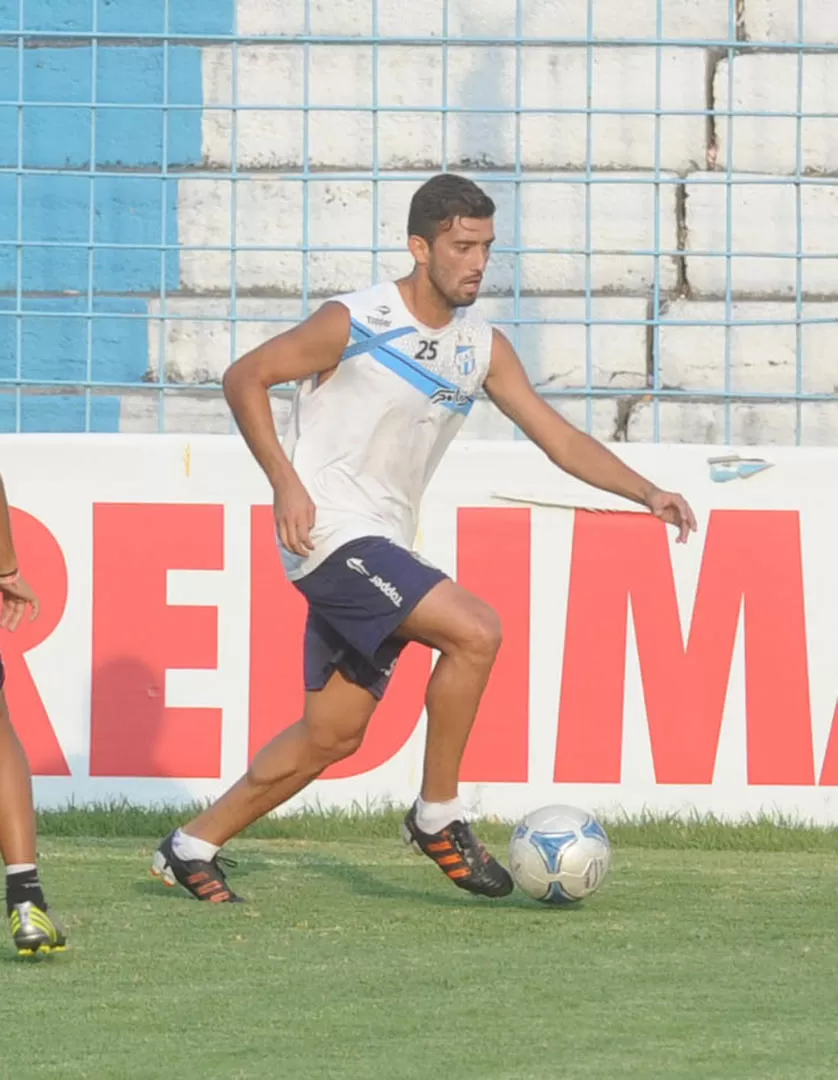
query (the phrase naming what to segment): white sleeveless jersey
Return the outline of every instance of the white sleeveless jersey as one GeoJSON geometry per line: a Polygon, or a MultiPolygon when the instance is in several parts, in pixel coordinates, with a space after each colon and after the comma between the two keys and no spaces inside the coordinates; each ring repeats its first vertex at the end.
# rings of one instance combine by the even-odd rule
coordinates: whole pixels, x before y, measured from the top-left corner
{"type": "Polygon", "coordinates": [[[285,571],[291,581],[305,576],[344,543],[368,535],[388,538],[405,547],[412,547],[417,529],[420,500],[446,448],[458,432],[490,368],[492,328],[473,308],[458,308],[448,326],[436,330],[422,325],[408,312],[396,283],[387,282],[365,290],[333,298],[350,310],[351,334],[341,361],[333,375],[319,385],[316,377],[300,383],[283,446],[316,507],[316,522],[311,538],[315,549],[304,559],[280,547],[285,571]]]}

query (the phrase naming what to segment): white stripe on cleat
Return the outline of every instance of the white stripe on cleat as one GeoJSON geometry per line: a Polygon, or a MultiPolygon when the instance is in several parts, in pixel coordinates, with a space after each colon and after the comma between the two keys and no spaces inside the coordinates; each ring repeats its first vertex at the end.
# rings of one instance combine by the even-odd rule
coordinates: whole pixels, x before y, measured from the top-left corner
{"type": "Polygon", "coordinates": [[[178,884],[171,868],[166,861],[164,856],[158,851],[154,855],[151,870],[152,876],[162,879],[163,883],[171,888],[178,884]]]}

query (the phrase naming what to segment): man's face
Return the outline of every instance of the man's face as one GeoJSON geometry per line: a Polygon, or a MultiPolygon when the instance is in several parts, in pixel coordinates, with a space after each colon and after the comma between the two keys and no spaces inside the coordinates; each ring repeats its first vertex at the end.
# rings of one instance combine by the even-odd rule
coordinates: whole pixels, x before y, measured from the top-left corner
{"type": "Polygon", "coordinates": [[[495,238],[492,218],[455,218],[450,228],[442,230],[431,245],[419,239],[420,251],[414,251],[414,255],[420,263],[424,263],[431,282],[452,307],[460,307],[472,305],[478,297],[480,287],[490,255],[491,246],[495,238]]]}

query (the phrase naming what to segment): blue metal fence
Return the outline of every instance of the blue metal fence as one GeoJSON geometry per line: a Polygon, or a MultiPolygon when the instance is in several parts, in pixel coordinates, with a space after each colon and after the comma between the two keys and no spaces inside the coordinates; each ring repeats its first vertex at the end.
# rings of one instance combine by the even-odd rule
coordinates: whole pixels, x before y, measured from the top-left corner
{"type": "MultiPolygon", "coordinates": [[[[805,57],[828,54],[838,75],[838,45],[806,36],[805,0],[794,0],[796,38],[748,38],[748,2],[728,0],[726,34],[689,38],[673,36],[672,19],[682,0],[658,0],[653,32],[604,38],[595,21],[600,0],[587,0],[586,32],[580,36],[527,36],[526,17],[540,0],[517,0],[510,23],[493,34],[449,32],[451,0],[441,0],[438,33],[400,36],[381,30],[380,13],[387,0],[372,0],[367,24],[360,13],[352,33],[316,33],[312,0],[302,0],[302,26],[289,19],[289,32],[241,33],[233,0],[146,0],[0,0],[0,431],[113,431],[125,429],[126,401],[149,402],[156,430],[171,428],[166,414],[177,394],[218,399],[218,373],[183,369],[171,331],[175,323],[227,325],[225,363],[239,355],[245,323],[284,327],[317,303],[311,262],[320,255],[369,253],[373,281],[382,273],[382,259],[402,249],[382,238],[382,185],[416,184],[440,168],[455,168],[495,186],[511,185],[513,222],[496,256],[510,258],[511,272],[499,289],[512,306],[498,319],[517,343],[528,326],[575,325],[584,328],[585,346],[572,388],[545,379],[543,394],[586,401],[584,423],[593,430],[596,399],[624,402],[623,419],[641,403],[652,413],[647,438],[669,438],[661,409],[691,401],[719,408],[719,442],[747,439],[736,426],[737,406],[784,405],[795,409],[792,441],[807,441],[802,408],[838,401],[828,379],[807,380],[807,372],[825,361],[807,345],[807,328],[835,325],[834,288],[806,288],[806,265],[838,257],[838,252],[807,243],[805,191],[838,186],[828,167],[804,162],[807,123],[838,121],[837,110],[806,109],[805,57]],[[265,178],[302,185],[300,243],[240,243],[242,187],[265,178]],[[525,242],[524,193],[531,185],[584,184],[583,242],[552,246],[525,242]],[[373,228],[367,245],[312,241],[312,194],[319,185],[370,184],[373,228]],[[780,248],[736,239],[736,188],[768,185],[794,189],[794,241],[780,248]],[[652,192],[651,242],[620,247],[599,237],[591,205],[596,186],[642,185],[652,192]],[[512,52],[514,67],[513,99],[501,105],[452,100],[451,54],[457,49],[512,52]],[[793,328],[794,387],[771,382],[771,356],[759,388],[743,388],[736,374],[734,333],[748,327],[793,328]],[[584,101],[531,105],[525,92],[525,64],[532,51],[570,49],[585,52],[584,101]],[[721,382],[713,387],[673,377],[664,360],[666,328],[718,328],[725,334],[721,382]],[[371,51],[369,103],[317,103],[312,99],[312,62],[324,48],[371,51]],[[389,48],[431,49],[441,65],[439,99],[401,105],[382,98],[382,56],[389,48]],[[247,114],[299,116],[302,130],[300,160],[267,169],[240,162],[240,137],[247,114]],[[274,45],[302,50],[302,101],[288,101],[280,79],[274,100],[254,102],[241,77],[242,52],[274,45]],[[640,385],[612,385],[596,378],[594,334],[599,326],[643,326],[649,359],[640,385]],[[597,104],[597,61],[603,50],[645,49],[653,101],[648,107],[597,104]],[[360,113],[371,119],[371,156],[364,165],[333,167],[317,160],[312,148],[312,117],[360,113]],[[796,57],[793,109],[738,103],[736,72],[742,58],[776,54],[796,57]],[[784,173],[735,171],[735,147],[743,125],[768,121],[795,122],[794,167],[784,173]],[[441,117],[439,160],[396,169],[383,161],[382,118],[400,115],[441,117]],[[583,161],[528,165],[522,150],[522,125],[531,117],[582,117],[585,126],[583,161]],[[191,242],[179,225],[184,180],[229,184],[229,227],[218,242],[191,242]],[[622,171],[597,161],[593,143],[597,123],[608,117],[646,117],[653,125],[646,166],[622,171]],[[509,117],[514,125],[512,161],[454,159],[450,140],[451,124],[474,117],[509,117]],[[272,296],[289,292],[282,283],[241,288],[240,261],[255,252],[301,256],[298,312],[272,314],[272,296]],[[701,108],[673,104],[665,95],[663,66],[670,50],[698,50],[708,59],[708,95],[701,108]],[[533,255],[566,256],[584,261],[581,289],[544,286],[545,302],[537,314],[526,314],[529,291],[522,269],[533,255]],[[702,247],[685,227],[685,200],[708,184],[724,190],[723,244],[702,247]],[[707,159],[678,170],[664,162],[662,125],[698,118],[708,121],[707,159]],[[180,273],[185,254],[227,255],[230,270],[222,295],[229,308],[219,317],[217,286],[196,290],[180,273]],[[793,291],[777,281],[754,294],[737,286],[737,266],[754,259],[795,264],[793,291]],[[595,281],[594,262],[604,256],[650,259],[653,273],[641,287],[595,281]],[[229,117],[229,160],[208,160],[204,128],[209,114],[229,117]],[[689,259],[723,260],[722,285],[703,296],[690,283],[689,259]],[[206,101],[206,59],[211,51],[229,64],[229,99],[206,101]],[[596,312],[597,296],[617,293],[645,300],[637,317],[606,317],[596,312]],[[662,198],[670,186],[677,192],[678,238],[670,243],[662,198]],[[546,311],[551,294],[578,298],[578,312],[562,317],[546,311]],[[713,98],[712,75],[726,59],[727,108],[713,98]],[[242,296],[264,298],[259,314],[247,314],[242,296]],[[689,304],[716,300],[711,315],[689,304]],[[716,159],[721,134],[728,151],[722,165],[716,159]],[[674,278],[662,272],[664,263],[678,267],[674,278]]],[[[632,437],[624,423],[616,437],[632,437]]]]}

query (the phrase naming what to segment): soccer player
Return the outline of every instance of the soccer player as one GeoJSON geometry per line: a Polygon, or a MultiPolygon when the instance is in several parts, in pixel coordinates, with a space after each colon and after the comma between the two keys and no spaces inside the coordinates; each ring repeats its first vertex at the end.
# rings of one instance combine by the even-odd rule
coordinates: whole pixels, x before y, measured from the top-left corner
{"type": "Polygon", "coordinates": [[[427,735],[421,791],[404,820],[404,839],[432,859],[459,888],[492,897],[505,896],[513,887],[510,875],[483,847],[466,821],[457,793],[460,762],[501,641],[499,617],[487,604],[411,552],[423,491],[481,389],[560,468],[593,486],[627,497],[676,528],[682,543],[697,526],[691,509],[680,495],[663,491],[630,469],[606,447],[567,422],[533,389],[511,344],[474,309],[494,238],[494,203],[477,185],[455,174],[439,174],[422,185],[412,197],[407,226],[413,269],[410,275],[328,301],[307,320],[243,356],[224,373],[224,392],[244,439],[272,485],[279,546],[286,575],[308,601],[304,666],[306,696],[303,717],[263,747],[241,779],[205,811],[161,842],[151,871],[171,885],[179,883],[200,900],[238,901],[216,859],[221,845],[307,786],[328,766],[356,751],[406,642],[420,641],[441,653],[426,689],[427,735]],[[268,389],[294,380],[299,384],[288,435],[281,446],[272,419],[268,389]]]}
{"type": "MultiPolygon", "coordinates": [[[[67,945],[63,927],[48,908],[39,878],[36,861],[35,818],[32,795],[31,776],[26,755],[12,725],[3,689],[5,673],[0,659],[0,850],[6,869],[6,897],[7,913],[15,946],[20,955],[63,951],[67,945]]],[[[0,476],[0,596],[2,600],[0,611],[0,627],[14,633],[28,608],[33,619],[38,615],[39,605],[33,590],[20,575],[13,539],[5,487],[0,476]]]]}

